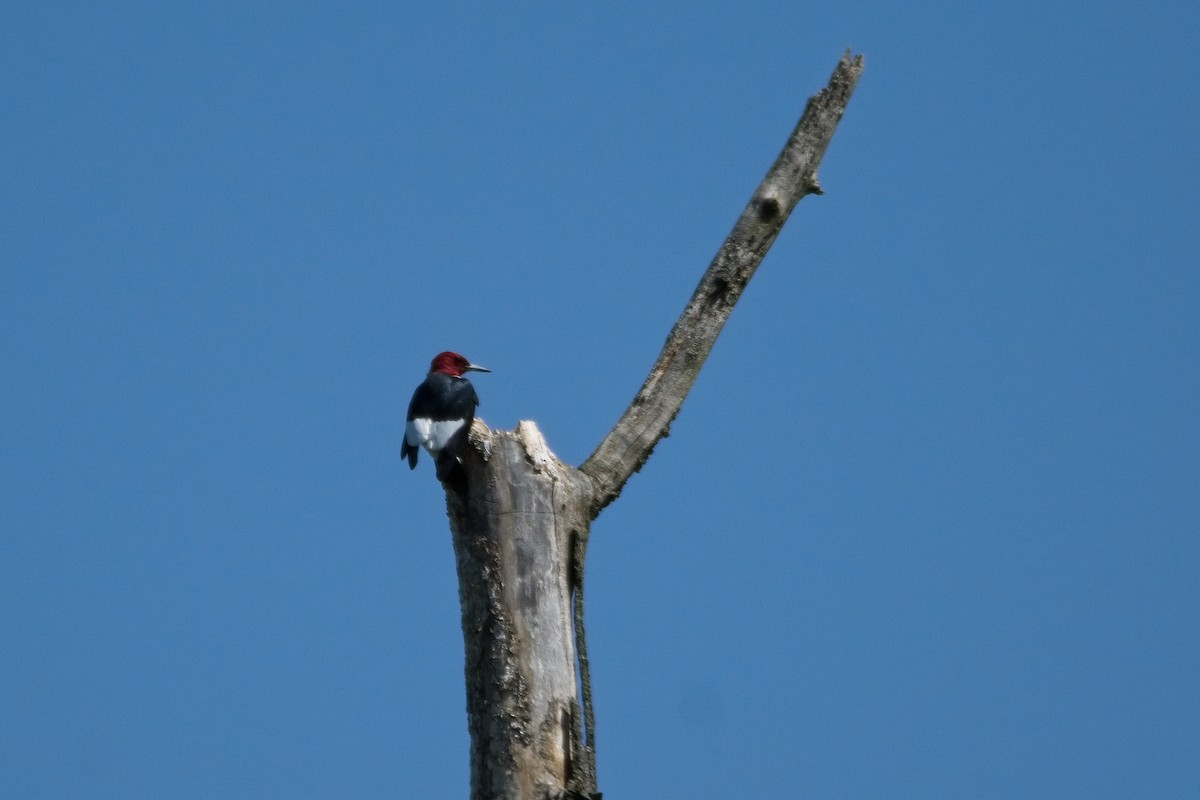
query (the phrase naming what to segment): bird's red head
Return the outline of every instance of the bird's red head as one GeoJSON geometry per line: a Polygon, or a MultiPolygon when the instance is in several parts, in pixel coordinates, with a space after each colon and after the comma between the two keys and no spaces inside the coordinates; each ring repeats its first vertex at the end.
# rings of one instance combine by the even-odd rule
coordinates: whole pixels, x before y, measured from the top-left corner
{"type": "Polygon", "coordinates": [[[447,351],[439,354],[433,359],[430,370],[433,373],[442,373],[457,377],[461,376],[468,371],[490,372],[490,370],[471,363],[463,356],[454,352],[447,351]]]}

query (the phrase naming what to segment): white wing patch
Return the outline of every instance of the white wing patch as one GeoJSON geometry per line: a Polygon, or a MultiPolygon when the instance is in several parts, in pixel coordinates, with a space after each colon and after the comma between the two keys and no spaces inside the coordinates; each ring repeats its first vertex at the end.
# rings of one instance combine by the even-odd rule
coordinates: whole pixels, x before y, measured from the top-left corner
{"type": "Polygon", "coordinates": [[[406,429],[406,441],[410,446],[423,446],[431,455],[436,456],[446,446],[450,439],[465,423],[462,419],[443,421],[434,421],[427,418],[417,418],[407,422],[406,429]]]}

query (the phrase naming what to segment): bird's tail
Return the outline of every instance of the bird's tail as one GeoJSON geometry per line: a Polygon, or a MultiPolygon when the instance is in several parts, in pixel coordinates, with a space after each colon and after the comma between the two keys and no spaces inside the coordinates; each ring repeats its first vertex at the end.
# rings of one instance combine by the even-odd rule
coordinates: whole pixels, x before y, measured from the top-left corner
{"type": "Polygon", "coordinates": [[[406,437],[402,445],[401,455],[403,459],[407,459],[409,463],[410,469],[415,469],[417,464],[418,456],[418,447],[409,444],[406,437]]]}

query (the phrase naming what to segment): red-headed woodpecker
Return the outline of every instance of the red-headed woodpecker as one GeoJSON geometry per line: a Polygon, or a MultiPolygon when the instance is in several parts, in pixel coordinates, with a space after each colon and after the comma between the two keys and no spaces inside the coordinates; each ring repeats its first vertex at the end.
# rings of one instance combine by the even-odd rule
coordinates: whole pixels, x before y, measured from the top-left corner
{"type": "Polygon", "coordinates": [[[462,355],[452,352],[442,352],[433,359],[428,377],[416,389],[409,405],[402,457],[407,459],[412,470],[416,467],[419,447],[424,447],[434,459],[438,479],[445,481],[459,461],[459,453],[471,426],[479,399],[471,382],[462,376],[468,371],[491,372],[485,368],[471,363],[462,355]]]}

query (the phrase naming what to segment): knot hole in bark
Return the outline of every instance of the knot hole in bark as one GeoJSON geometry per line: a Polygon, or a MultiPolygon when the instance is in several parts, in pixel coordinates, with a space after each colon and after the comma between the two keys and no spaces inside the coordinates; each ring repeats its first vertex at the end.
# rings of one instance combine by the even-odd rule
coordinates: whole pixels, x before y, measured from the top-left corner
{"type": "Polygon", "coordinates": [[[774,220],[779,216],[782,209],[780,202],[776,197],[770,196],[759,198],[758,205],[758,213],[761,220],[765,222],[769,222],[774,220]]]}

